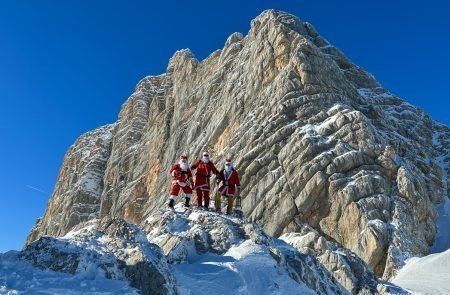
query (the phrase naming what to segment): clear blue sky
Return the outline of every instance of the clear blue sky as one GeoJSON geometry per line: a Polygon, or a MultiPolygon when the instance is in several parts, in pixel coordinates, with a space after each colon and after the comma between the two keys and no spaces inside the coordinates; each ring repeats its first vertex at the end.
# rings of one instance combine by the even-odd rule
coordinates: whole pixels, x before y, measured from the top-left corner
{"type": "Polygon", "coordinates": [[[0,252],[20,248],[35,219],[43,214],[65,152],[79,135],[98,126],[114,122],[122,104],[142,77],[164,72],[169,58],[177,49],[190,48],[200,60],[213,51],[222,47],[227,37],[235,31],[247,33],[251,20],[266,8],[276,8],[290,12],[313,24],[324,37],[347,54],[354,62],[370,71],[388,89],[430,113],[433,118],[449,123],[450,89],[450,5],[448,1],[359,1],[282,0],[250,1],[108,1],[69,0],[39,1],[2,0],[0,4],[0,164],[0,252]]]}

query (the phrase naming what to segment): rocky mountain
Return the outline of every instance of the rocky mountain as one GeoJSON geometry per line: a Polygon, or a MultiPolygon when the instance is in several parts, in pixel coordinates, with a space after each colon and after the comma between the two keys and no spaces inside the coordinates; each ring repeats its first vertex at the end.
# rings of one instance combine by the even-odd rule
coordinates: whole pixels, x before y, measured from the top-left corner
{"type": "MultiPolygon", "coordinates": [[[[218,164],[222,163],[225,156],[232,156],[241,177],[244,215],[261,226],[268,235],[280,238],[302,253],[303,246],[294,237],[307,234],[310,249],[306,252],[330,272],[341,258],[323,252],[327,249],[345,249],[356,262],[347,261],[352,270],[342,270],[340,284],[351,292],[359,292],[361,286],[354,282],[352,273],[374,272],[378,278],[391,280],[409,257],[426,255],[437,236],[437,206],[447,198],[449,189],[448,173],[450,158],[450,127],[433,120],[429,115],[386,90],[368,72],[354,64],[339,50],[330,44],[309,24],[288,13],[268,9],[253,20],[248,34],[233,33],[226,41],[223,49],[214,52],[204,60],[198,61],[189,49],[177,51],[169,61],[166,73],[145,78],[137,84],[135,91],[123,105],[116,124],[101,127],[80,137],[66,155],[44,217],[37,222],[27,239],[28,248],[43,236],[60,237],[88,221],[121,219],[144,228],[149,217],[154,216],[167,200],[170,185],[169,168],[182,153],[188,153],[191,161],[207,148],[218,164]]],[[[370,276],[361,279],[368,288],[374,287],[370,276]]],[[[172,242],[167,241],[160,245],[163,249],[172,242]]]]}

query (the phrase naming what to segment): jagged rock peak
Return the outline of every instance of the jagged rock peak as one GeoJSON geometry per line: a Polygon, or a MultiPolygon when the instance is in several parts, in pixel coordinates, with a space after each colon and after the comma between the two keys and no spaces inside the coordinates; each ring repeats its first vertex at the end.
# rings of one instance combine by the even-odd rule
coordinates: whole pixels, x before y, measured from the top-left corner
{"type": "Polygon", "coordinates": [[[228,37],[228,38],[225,44],[224,48],[226,48],[235,43],[241,41],[244,37],[241,32],[236,32],[232,34],[228,37]]]}
{"type": "Polygon", "coordinates": [[[199,63],[194,54],[189,48],[178,50],[172,55],[172,56],[169,60],[168,66],[167,69],[167,73],[168,73],[172,72],[175,67],[179,65],[183,65],[183,64],[188,62],[193,65],[195,65],[199,63]]]}
{"type": "Polygon", "coordinates": [[[139,92],[140,91],[147,95],[153,92],[155,92],[159,90],[164,79],[166,74],[165,73],[157,76],[148,76],[144,78],[139,81],[135,88],[135,92],[139,92]]]}

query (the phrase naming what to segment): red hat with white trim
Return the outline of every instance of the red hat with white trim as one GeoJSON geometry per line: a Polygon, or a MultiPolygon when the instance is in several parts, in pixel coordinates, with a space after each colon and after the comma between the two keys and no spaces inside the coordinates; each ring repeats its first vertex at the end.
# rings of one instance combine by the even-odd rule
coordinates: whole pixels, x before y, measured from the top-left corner
{"type": "Polygon", "coordinates": [[[180,160],[186,160],[189,158],[187,156],[183,155],[181,155],[180,158],[180,160]]]}

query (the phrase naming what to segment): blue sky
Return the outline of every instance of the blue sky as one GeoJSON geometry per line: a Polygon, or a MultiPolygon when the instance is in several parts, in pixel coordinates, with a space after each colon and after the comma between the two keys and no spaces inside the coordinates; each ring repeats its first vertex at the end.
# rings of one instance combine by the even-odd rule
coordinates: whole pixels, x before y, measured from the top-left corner
{"type": "Polygon", "coordinates": [[[190,48],[199,59],[222,47],[227,37],[235,31],[247,33],[251,20],[265,9],[276,8],[290,12],[313,24],[324,37],[347,54],[352,61],[370,71],[389,90],[430,113],[432,117],[449,124],[450,72],[450,5],[448,1],[331,1],[312,0],[220,1],[74,1],[24,1],[0,0],[0,156],[0,252],[21,247],[28,232],[37,218],[43,214],[65,152],[79,135],[98,126],[114,122],[122,104],[132,92],[136,83],[145,75],[164,73],[169,58],[177,49],[190,48]]]}

